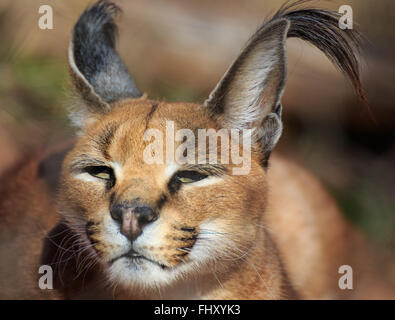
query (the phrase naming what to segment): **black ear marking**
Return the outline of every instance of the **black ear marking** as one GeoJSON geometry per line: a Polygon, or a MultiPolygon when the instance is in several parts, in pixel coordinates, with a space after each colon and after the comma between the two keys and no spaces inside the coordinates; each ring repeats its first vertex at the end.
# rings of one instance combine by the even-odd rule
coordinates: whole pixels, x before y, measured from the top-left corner
{"type": "Polygon", "coordinates": [[[115,4],[105,0],[101,0],[83,12],[74,27],[69,49],[69,57],[70,71],[74,86],[81,98],[85,101],[90,112],[105,112],[109,110],[109,104],[127,98],[139,98],[141,95],[127,69],[115,50],[117,30],[117,26],[113,18],[121,11],[115,4]]]}
{"type": "Polygon", "coordinates": [[[278,103],[274,110],[274,113],[278,115],[278,118],[279,116],[281,120],[282,114],[282,106],[281,102],[279,103],[278,103]]]}

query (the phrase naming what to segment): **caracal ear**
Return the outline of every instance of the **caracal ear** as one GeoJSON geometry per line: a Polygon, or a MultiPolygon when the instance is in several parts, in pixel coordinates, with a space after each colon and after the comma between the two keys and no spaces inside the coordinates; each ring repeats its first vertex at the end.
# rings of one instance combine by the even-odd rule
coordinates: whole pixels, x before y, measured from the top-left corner
{"type": "Polygon", "coordinates": [[[265,157],[268,157],[271,151],[277,142],[282,132],[281,113],[281,99],[284,89],[286,78],[286,66],[285,43],[290,22],[285,19],[279,19],[266,24],[253,35],[242,52],[229,68],[208,98],[205,102],[205,106],[209,108],[212,115],[223,127],[231,129],[254,129],[254,141],[260,141],[262,146],[265,157]]]}
{"type": "Polygon", "coordinates": [[[128,98],[139,98],[141,95],[127,69],[115,50],[117,30],[117,26],[114,21],[114,16],[121,10],[114,4],[105,0],[98,2],[84,11],[75,25],[73,29],[72,36],[69,47],[69,62],[71,78],[78,95],[82,99],[83,108],[72,114],[72,118],[75,124],[80,126],[85,123],[88,119],[109,111],[111,103],[128,98]]]}

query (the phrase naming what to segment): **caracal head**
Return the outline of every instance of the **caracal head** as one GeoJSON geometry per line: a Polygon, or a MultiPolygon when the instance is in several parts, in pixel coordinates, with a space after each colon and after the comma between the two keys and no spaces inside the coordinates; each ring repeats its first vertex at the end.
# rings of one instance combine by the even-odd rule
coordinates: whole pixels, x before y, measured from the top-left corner
{"type": "Polygon", "coordinates": [[[78,140],[63,164],[60,198],[60,212],[64,221],[79,236],[79,240],[92,257],[104,267],[111,282],[128,287],[141,286],[149,289],[168,285],[187,277],[228,271],[242,261],[256,240],[265,206],[266,174],[265,170],[270,153],[281,135],[281,99],[285,82],[285,40],[289,22],[284,19],[275,19],[257,31],[247,44],[243,52],[230,67],[203,105],[187,103],[170,103],[150,100],[141,95],[125,66],[115,50],[115,37],[116,27],[113,17],[118,8],[107,1],[100,1],[82,14],[74,28],[69,50],[70,72],[79,101],[70,116],[79,129],[78,140]]]}

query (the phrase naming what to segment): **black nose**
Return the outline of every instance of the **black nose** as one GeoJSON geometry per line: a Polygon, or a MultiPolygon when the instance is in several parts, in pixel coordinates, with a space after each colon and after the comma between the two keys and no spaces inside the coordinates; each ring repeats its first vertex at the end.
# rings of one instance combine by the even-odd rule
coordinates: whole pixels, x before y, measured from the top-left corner
{"type": "Polygon", "coordinates": [[[115,204],[111,206],[110,211],[112,218],[117,221],[121,224],[121,232],[133,242],[142,232],[144,227],[148,224],[154,221],[158,218],[158,215],[154,209],[148,205],[142,204],[133,204],[133,202],[121,202],[115,204]]]}

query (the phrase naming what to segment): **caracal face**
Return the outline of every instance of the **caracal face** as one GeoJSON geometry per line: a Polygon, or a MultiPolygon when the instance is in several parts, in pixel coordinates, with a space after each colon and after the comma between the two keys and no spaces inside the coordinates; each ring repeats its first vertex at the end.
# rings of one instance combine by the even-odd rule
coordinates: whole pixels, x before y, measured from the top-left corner
{"type": "MultiPolygon", "coordinates": [[[[74,27],[69,48],[69,62],[71,78],[79,101],[71,114],[72,121],[80,130],[79,139],[63,164],[62,181],[59,194],[59,211],[64,223],[75,232],[83,250],[91,252],[88,256],[103,267],[111,284],[129,287],[158,288],[192,276],[199,281],[207,274],[214,280],[217,272],[223,276],[232,268],[254,255],[262,255],[268,242],[263,235],[264,222],[262,218],[266,204],[266,172],[270,155],[282,133],[282,98],[286,82],[286,38],[292,36],[306,40],[318,47],[351,79],[357,91],[361,94],[357,60],[354,53],[357,38],[355,33],[339,30],[337,13],[313,9],[292,11],[295,5],[283,6],[277,14],[257,30],[202,105],[151,101],[141,94],[115,48],[117,27],[114,20],[119,7],[108,1],[99,1],[84,12],[74,27]],[[206,130],[207,138],[219,143],[200,147],[202,130],[206,130]],[[250,248],[255,248],[254,254],[249,254],[250,248]]],[[[277,259],[269,255],[266,263],[277,259]]]]}
{"type": "Polygon", "coordinates": [[[252,152],[253,157],[248,175],[236,175],[231,173],[235,166],[232,162],[225,164],[220,163],[221,143],[218,138],[218,148],[210,151],[219,153],[218,162],[213,164],[181,163],[176,153],[174,160],[166,161],[166,145],[174,141],[176,151],[182,142],[165,135],[170,123],[174,123],[175,133],[179,129],[190,129],[198,138],[197,129],[218,129],[215,123],[210,119],[206,109],[200,105],[190,104],[157,102],[143,99],[127,100],[114,107],[112,111],[102,116],[87,128],[68,156],[63,167],[63,178],[62,203],[62,213],[74,230],[78,232],[92,253],[104,267],[110,279],[128,287],[138,285],[145,287],[157,287],[191,274],[222,272],[231,266],[234,260],[243,259],[254,242],[263,208],[255,208],[263,200],[255,201],[255,197],[262,198],[265,181],[265,171],[259,162],[260,154],[252,152]],[[116,215],[118,206],[148,208],[153,211],[151,216],[135,234],[124,228],[130,221],[116,215]],[[158,163],[147,163],[144,152],[153,140],[145,141],[144,134],[150,129],[158,129],[164,138],[163,160],[158,163]]]}

